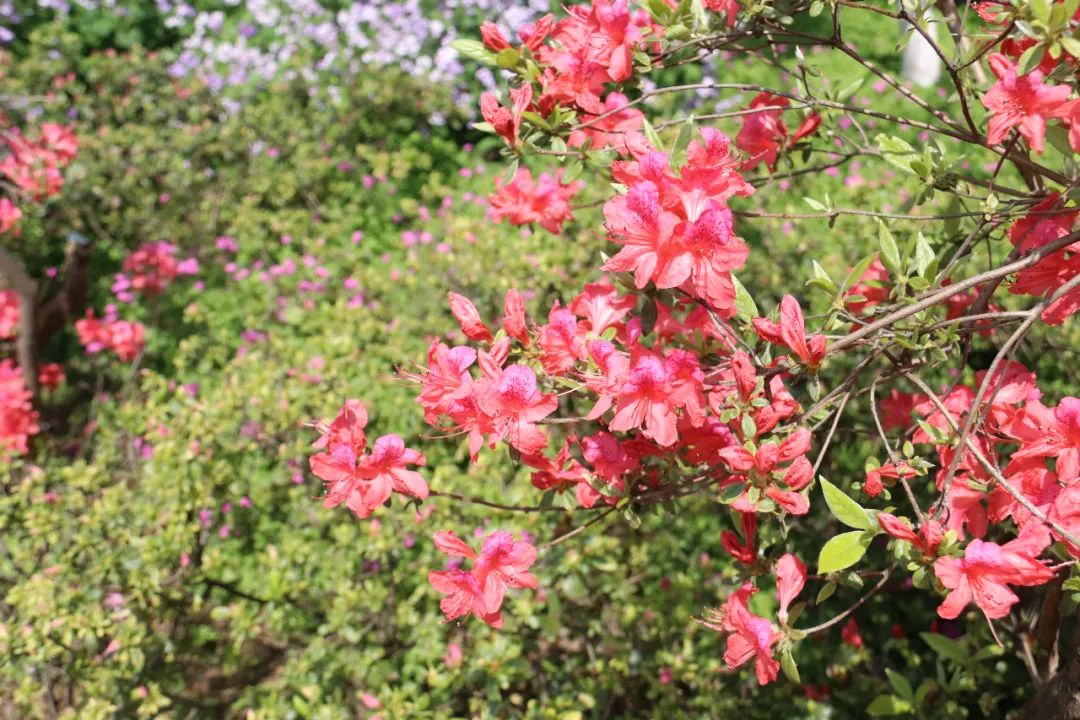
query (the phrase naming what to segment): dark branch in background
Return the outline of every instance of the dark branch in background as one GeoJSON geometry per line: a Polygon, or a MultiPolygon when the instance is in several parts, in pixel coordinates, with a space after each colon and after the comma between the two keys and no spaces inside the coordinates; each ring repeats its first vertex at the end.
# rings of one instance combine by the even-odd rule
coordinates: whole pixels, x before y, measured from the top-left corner
{"type": "Polygon", "coordinates": [[[48,340],[74,318],[82,314],[88,304],[90,288],[90,264],[91,242],[83,236],[74,233],[70,236],[65,252],[62,288],[47,301],[42,298],[42,284],[30,276],[21,261],[0,245],[0,274],[19,298],[19,325],[16,343],[16,357],[22,373],[25,385],[36,401],[39,395],[38,370],[38,357],[41,349],[48,340]]]}
{"type": "Polygon", "coordinates": [[[90,289],[90,265],[92,244],[84,235],[72,234],[66,247],[62,286],[59,292],[50,299],[38,306],[35,330],[35,342],[39,350],[51,336],[83,314],[88,306],[90,289]]]}
{"type": "Polygon", "coordinates": [[[16,356],[21,369],[25,384],[36,400],[38,394],[38,384],[35,335],[35,311],[38,294],[38,284],[26,271],[22,263],[4,248],[0,246],[0,273],[19,297],[19,326],[16,344],[16,356]]]}

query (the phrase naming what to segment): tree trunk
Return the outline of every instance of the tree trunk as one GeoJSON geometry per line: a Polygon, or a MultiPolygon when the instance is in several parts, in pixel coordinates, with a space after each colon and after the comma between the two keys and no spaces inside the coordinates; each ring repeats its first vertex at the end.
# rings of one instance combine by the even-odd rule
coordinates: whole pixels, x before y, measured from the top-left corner
{"type": "Polygon", "coordinates": [[[1080,720],[1080,624],[1077,624],[1068,648],[1061,656],[1060,670],[1042,685],[1020,714],[1021,720],[1080,720]]]}

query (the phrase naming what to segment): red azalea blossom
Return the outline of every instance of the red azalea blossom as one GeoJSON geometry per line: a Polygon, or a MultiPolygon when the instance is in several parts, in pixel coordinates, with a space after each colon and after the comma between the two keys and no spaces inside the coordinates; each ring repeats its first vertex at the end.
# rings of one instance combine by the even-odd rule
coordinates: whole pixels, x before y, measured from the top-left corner
{"type": "Polygon", "coordinates": [[[777,580],[777,592],[779,604],[778,616],[782,624],[787,624],[788,611],[792,600],[800,594],[805,584],[807,573],[806,566],[794,555],[789,553],[782,556],[777,562],[775,569],[777,580]]]}
{"type": "Polygon", "coordinates": [[[935,557],[944,536],[943,529],[938,521],[929,518],[922,526],[917,533],[913,530],[899,518],[889,513],[879,511],[877,518],[880,527],[891,536],[909,543],[916,547],[925,557],[935,557]]]}
{"type": "Polygon", "coordinates": [[[757,512],[741,512],[742,543],[734,531],[726,530],[721,533],[721,542],[724,549],[734,558],[743,564],[749,566],[754,564],[757,554],[755,543],[757,523],[757,512]]]}
{"type": "Polygon", "coordinates": [[[434,541],[437,548],[448,555],[464,557],[474,561],[473,570],[466,571],[456,568],[445,571],[429,571],[428,578],[433,588],[446,596],[439,602],[447,622],[471,615],[475,615],[494,628],[502,628],[501,606],[507,589],[511,587],[535,589],[537,585],[535,577],[527,571],[536,560],[536,549],[529,543],[515,540],[508,531],[496,531],[486,536],[479,555],[450,531],[435,533],[434,541]]]}
{"type": "Polygon", "coordinates": [[[506,292],[504,303],[504,310],[503,329],[508,336],[520,342],[523,346],[528,347],[530,343],[530,337],[527,329],[524,302],[521,295],[515,289],[511,289],[506,292]]]}
{"type": "Polygon", "coordinates": [[[367,421],[366,409],[357,400],[349,400],[333,421],[317,425],[323,434],[312,446],[323,451],[310,458],[311,472],[326,483],[327,491],[324,507],[333,507],[344,502],[349,509],[360,518],[367,518],[396,491],[422,500],[428,496],[428,486],[417,472],[407,469],[406,465],[425,465],[425,458],[420,452],[406,448],[401,438],[395,435],[385,435],[375,441],[370,454],[363,454],[366,444],[365,428],[367,421]]]}
{"type": "Polygon", "coordinates": [[[124,259],[123,270],[131,276],[131,286],[136,290],[148,296],[160,294],[173,280],[181,274],[179,264],[175,256],[177,246],[166,242],[156,242],[143,245],[124,259]]]}
{"type": "Polygon", "coordinates": [[[859,631],[858,624],[853,616],[844,625],[841,632],[842,641],[849,646],[855,649],[859,649],[865,646],[864,641],[859,631]]]}
{"type": "Polygon", "coordinates": [[[883,490],[882,478],[897,479],[913,477],[917,474],[911,466],[903,462],[889,463],[867,471],[863,485],[863,492],[872,497],[877,497],[883,490]]]}
{"type": "MultiPolygon", "coordinates": [[[[78,141],[70,129],[53,123],[44,123],[41,127],[37,139],[28,138],[17,131],[5,135],[8,153],[0,162],[0,174],[6,175],[13,184],[37,200],[57,194],[62,187],[63,179],[60,170],[69,164],[77,153],[78,141]]],[[[2,208],[7,216],[5,224],[9,225],[18,218],[17,209],[8,208],[2,208]]]]}
{"type": "Polygon", "coordinates": [[[780,665],[773,657],[773,648],[782,636],[773,624],[764,618],[752,614],[748,608],[749,596],[758,590],[749,582],[745,582],[740,589],[729,596],[723,609],[712,613],[704,623],[709,628],[729,634],[724,659],[729,668],[737,668],[750,661],[754,661],[755,676],[761,686],[770,683],[778,676],[780,665]]]}
{"type": "Polygon", "coordinates": [[[489,198],[488,218],[498,222],[506,217],[512,225],[538,224],[551,233],[558,234],[566,221],[573,219],[570,202],[573,197],[585,184],[580,181],[563,183],[563,170],[559,169],[554,176],[543,172],[535,182],[528,168],[519,168],[511,182],[503,186],[501,179],[496,179],[496,190],[489,198]]]}
{"type": "Polygon", "coordinates": [[[0,199],[0,234],[12,232],[16,235],[19,233],[18,224],[22,216],[22,210],[9,199],[5,197],[0,199]]]}
{"type": "Polygon", "coordinates": [[[75,328],[80,341],[84,346],[87,354],[95,354],[107,349],[113,351],[121,361],[132,362],[142,351],[145,343],[145,328],[141,323],[120,320],[110,315],[100,319],[95,317],[92,310],[88,310],[86,317],[75,322],[75,328]]]}
{"type": "Polygon", "coordinates": [[[1071,91],[1067,86],[1051,86],[1043,83],[1043,74],[1037,69],[1019,77],[1015,64],[1000,52],[989,55],[989,65],[998,79],[997,83],[986,92],[981,101],[992,114],[988,127],[987,144],[992,145],[1004,142],[1010,129],[1017,127],[1020,133],[1038,154],[1043,152],[1047,118],[1057,111],[1068,98],[1071,91]]]}
{"type": "Polygon", "coordinates": [[[508,108],[500,105],[497,98],[492,93],[484,93],[480,100],[480,107],[483,118],[494,128],[495,132],[504,138],[511,147],[516,147],[519,142],[519,135],[523,113],[528,109],[532,102],[533,93],[532,86],[524,83],[521,87],[510,90],[512,106],[508,108]]]}
{"type": "Polygon", "coordinates": [[[542,352],[540,359],[545,372],[554,376],[561,376],[570,371],[578,360],[586,357],[586,346],[581,334],[577,318],[571,309],[560,307],[557,301],[548,315],[548,323],[538,329],[537,344],[542,352]]]}
{"type": "Polygon", "coordinates": [[[938,609],[938,616],[948,619],[956,618],[969,603],[974,602],[989,620],[1005,617],[1019,599],[1007,585],[1027,586],[1044,584],[1053,577],[1053,572],[1036,559],[1050,542],[1050,536],[1044,525],[1032,523],[1025,527],[1017,538],[1003,546],[973,538],[966,548],[963,558],[944,557],[937,560],[934,565],[935,573],[943,585],[951,591],[938,609]]]}
{"type": "Polygon", "coordinates": [[[539,390],[535,373],[529,366],[515,364],[501,370],[493,377],[477,381],[476,386],[477,403],[482,411],[493,420],[493,435],[499,439],[505,439],[514,447],[526,454],[535,454],[547,446],[548,438],[537,424],[557,409],[558,401],[554,395],[544,394],[539,390]]]}
{"type": "Polygon", "coordinates": [[[693,297],[701,298],[726,318],[734,314],[734,284],[730,274],[745,263],[749,248],[734,234],[732,214],[725,202],[733,195],[749,195],[753,190],[734,170],[735,164],[729,153],[726,138],[713,129],[702,129],[702,142],[693,141],[687,149],[687,162],[677,177],[671,172],[666,155],[653,151],[641,154],[637,161],[616,164],[613,171],[617,178],[628,184],[627,194],[613,199],[605,205],[604,212],[611,239],[623,247],[604,266],[604,270],[633,273],[635,285],[642,289],[650,280],[659,288],[681,288],[693,297]]]}
{"type": "Polygon", "coordinates": [[[780,307],[780,318],[778,324],[764,318],[753,318],[753,327],[760,337],[768,342],[788,347],[809,370],[816,370],[824,359],[827,342],[822,334],[806,338],[804,317],[801,307],[796,299],[789,295],[784,295],[780,307]]]}
{"type": "Polygon", "coordinates": [[[464,334],[471,340],[482,342],[490,342],[494,339],[492,333],[482,320],[474,304],[468,298],[450,291],[448,295],[451,312],[459,324],[464,334]]]}
{"type": "Polygon", "coordinates": [[[763,92],[755,96],[749,106],[750,110],[761,109],[742,115],[742,126],[736,138],[736,145],[749,155],[742,165],[742,170],[750,170],[764,160],[770,172],[774,171],[779,152],[783,149],[814,133],[820,125],[821,117],[815,112],[810,113],[790,137],[788,129],[780,116],[789,105],[788,98],[763,92]]]}
{"type": "Polygon", "coordinates": [[[65,374],[62,366],[56,363],[48,363],[40,366],[38,373],[38,381],[41,387],[45,389],[54,389],[60,386],[65,380],[65,374]]]}
{"type": "Polygon", "coordinates": [[[21,455],[27,453],[29,448],[28,439],[39,432],[38,415],[31,402],[31,394],[25,386],[21,370],[9,359],[0,361],[0,458],[6,458],[12,455],[21,455]]]}
{"type": "Polygon", "coordinates": [[[630,369],[625,383],[618,391],[615,414],[609,425],[610,430],[625,431],[641,428],[642,434],[665,448],[672,445],[678,440],[677,421],[677,411],[680,407],[689,410],[696,405],[702,381],[701,370],[690,369],[688,377],[679,374],[678,359],[673,354],[666,358],[639,345],[632,350],[630,369]]]}
{"type": "Polygon", "coordinates": [[[12,290],[0,290],[0,339],[11,339],[17,336],[19,322],[19,298],[16,292],[12,290]]]}

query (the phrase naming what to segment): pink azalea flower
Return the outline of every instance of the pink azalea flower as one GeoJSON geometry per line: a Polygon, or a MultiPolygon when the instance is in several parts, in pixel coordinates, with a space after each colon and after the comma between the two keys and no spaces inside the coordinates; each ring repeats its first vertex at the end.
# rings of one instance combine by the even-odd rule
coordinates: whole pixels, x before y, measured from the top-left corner
{"type": "Polygon", "coordinates": [[[937,560],[934,565],[935,573],[943,585],[951,590],[937,612],[941,618],[956,618],[968,604],[974,602],[990,620],[1006,616],[1019,599],[1007,585],[1031,586],[1044,584],[1053,577],[1053,572],[1036,559],[1050,542],[1050,536],[1045,527],[1038,523],[1032,523],[1023,528],[1016,539],[1002,546],[974,538],[967,546],[963,558],[944,557],[937,560]]]}
{"type": "Polygon", "coordinates": [[[982,103],[992,114],[989,121],[987,143],[993,145],[1004,141],[1010,129],[1017,127],[1036,153],[1043,153],[1047,117],[1052,116],[1068,100],[1071,90],[1066,86],[1054,86],[1043,84],[1043,73],[1037,69],[1023,76],[1018,76],[1016,65],[1001,53],[992,53],[987,61],[999,81],[983,95],[982,103]]]}

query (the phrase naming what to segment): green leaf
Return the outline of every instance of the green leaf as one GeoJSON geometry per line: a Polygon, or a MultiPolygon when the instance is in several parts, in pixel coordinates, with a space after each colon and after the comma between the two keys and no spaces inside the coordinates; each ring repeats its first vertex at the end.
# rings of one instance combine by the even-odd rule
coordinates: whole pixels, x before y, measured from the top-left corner
{"type": "Polygon", "coordinates": [[[749,413],[742,416],[741,423],[741,428],[744,438],[749,439],[755,438],[757,435],[757,429],[756,424],[753,418],[749,413]]]}
{"type": "Polygon", "coordinates": [[[1073,577],[1068,579],[1063,583],[1062,588],[1067,591],[1072,592],[1080,592],[1080,577],[1073,577]]]}
{"type": "Polygon", "coordinates": [[[962,646],[959,642],[938,633],[922,632],[920,636],[937,654],[943,658],[951,660],[959,664],[965,664],[967,660],[967,655],[962,646]]]}
{"type": "Polygon", "coordinates": [[[935,260],[936,255],[933,249],[922,233],[918,233],[915,246],[914,257],[914,266],[915,274],[921,277],[925,276],[927,270],[935,260]]]}
{"type": "Polygon", "coordinates": [[[672,164],[677,167],[682,165],[685,160],[685,152],[693,136],[695,123],[692,115],[682,125],[679,132],[672,149],[672,164]]]}
{"type": "Polygon", "coordinates": [[[836,486],[823,477],[819,479],[826,502],[831,512],[836,519],[848,526],[860,530],[869,530],[873,528],[874,524],[867,511],[836,486]]]}
{"type": "Polygon", "coordinates": [[[812,261],[814,278],[806,283],[820,288],[828,294],[835,295],[837,292],[835,285],[829,275],[816,260],[812,261]]]}
{"type": "Polygon", "coordinates": [[[863,258],[853,267],[846,277],[841,288],[841,293],[845,292],[856,282],[863,276],[869,267],[877,257],[877,252],[863,258]]]}
{"type": "Polygon", "coordinates": [[[1050,23],[1051,5],[1050,0],[1029,0],[1028,7],[1031,11],[1035,19],[1046,25],[1050,23]]]}
{"type": "Polygon", "coordinates": [[[1058,41],[1066,51],[1068,53],[1074,57],[1080,58],[1080,40],[1070,37],[1063,37],[1058,38],[1058,41]]]}
{"type": "Polygon", "coordinates": [[[910,702],[914,701],[915,696],[913,688],[906,678],[891,669],[886,668],[885,672],[890,683],[895,692],[902,698],[910,702]]]}
{"type": "Polygon", "coordinates": [[[694,22],[695,29],[699,31],[704,32],[709,27],[709,17],[704,5],[703,0],[692,0],[691,5],[691,12],[694,22]]]}
{"type": "Polygon", "coordinates": [[[797,665],[794,660],[790,649],[786,649],[782,655],[781,660],[781,667],[785,675],[794,683],[798,684],[801,682],[797,665]]]}
{"type": "Polygon", "coordinates": [[[666,25],[673,15],[673,10],[662,0],[648,0],[647,5],[647,9],[655,20],[662,25],[666,25]]]}
{"type": "Polygon", "coordinates": [[[735,482],[721,489],[718,495],[718,500],[724,504],[730,504],[735,502],[743,493],[745,489],[745,485],[740,482],[735,482]]]}
{"type": "Polygon", "coordinates": [[[748,322],[752,319],[759,316],[759,311],[752,297],[738,279],[732,274],[732,280],[735,290],[735,306],[738,317],[748,322]]]}
{"type": "Polygon", "coordinates": [[[1021,75],[1026,75],[1035,69],[1040,63],[1046,50],[1046,46],[1040,42],[1026,50],[1020,57],[1017,64],[1017,73],[1021,75]]]}
{"type": "Polygon", "coordinates": [[[496,56],[496,64],[501,68],[509,70],[515,68],[521,60],[521,56],[520,52],[512,48],[508,48],[499,52],[496,56]]]}
{"type": "Polygon", "coordinates": [[[824,574],[838,571],[854,565],[862,558],[866,551],[865,533],[861,531],[852,531],[841,534],[829,539],[821,549],[818,560],[818,572],[824,574]]]}
{"type": "Polygon", "coordinates": [[[815,602],[816,605],[820,605],[829,599],[835,592],[837,588],[837,584],[833,582],[829,582],[822,587],[817,596],[815,602]]]}
{"type": "Polygon", "coordinates": [[[489,51],[481,42],[473,39],[463,38],[459,38],[450,43],[451,47],[467,58],[489,65],[496,65],[496,60],[494,54],[489,51]]]}
{"type": "Polygon", "coordinates": [[[810,197],[803,197],[804,201],[812,208],[820,212],[828,212],[828,207],[822,203],[810,197]]]}
{"type": "Polygon", "coordinates": [[[905,172],[912,172],[912,162],[919,159],[919,155],[909,143],[897,137],[880,134],[875,138],[879,150],[886,161],[905,172]]]}
{"type": "Polygon", "coordinates": [[[643,130],[647,140],[655,149],[661,152],[666,152],[666,148],[661,138],[651,123],[647,120],[645,120],[643,126],[643,130]]]}
{"type": "Polygon", "coordinates": [[[881,262],[890,273],[895,277],[899,277],[902,273],[901,263],[898,248],[892,234],[885,224],[879,220],[879,242],[881,262]]]}
{"type": "Polygon", "coordinates": [[[867,708],[867,714],[874,716],[893,716],[911,712],[912,708],[911,704],[905,700],[892,695],[878,695],[870,704],[867,708]]]}

